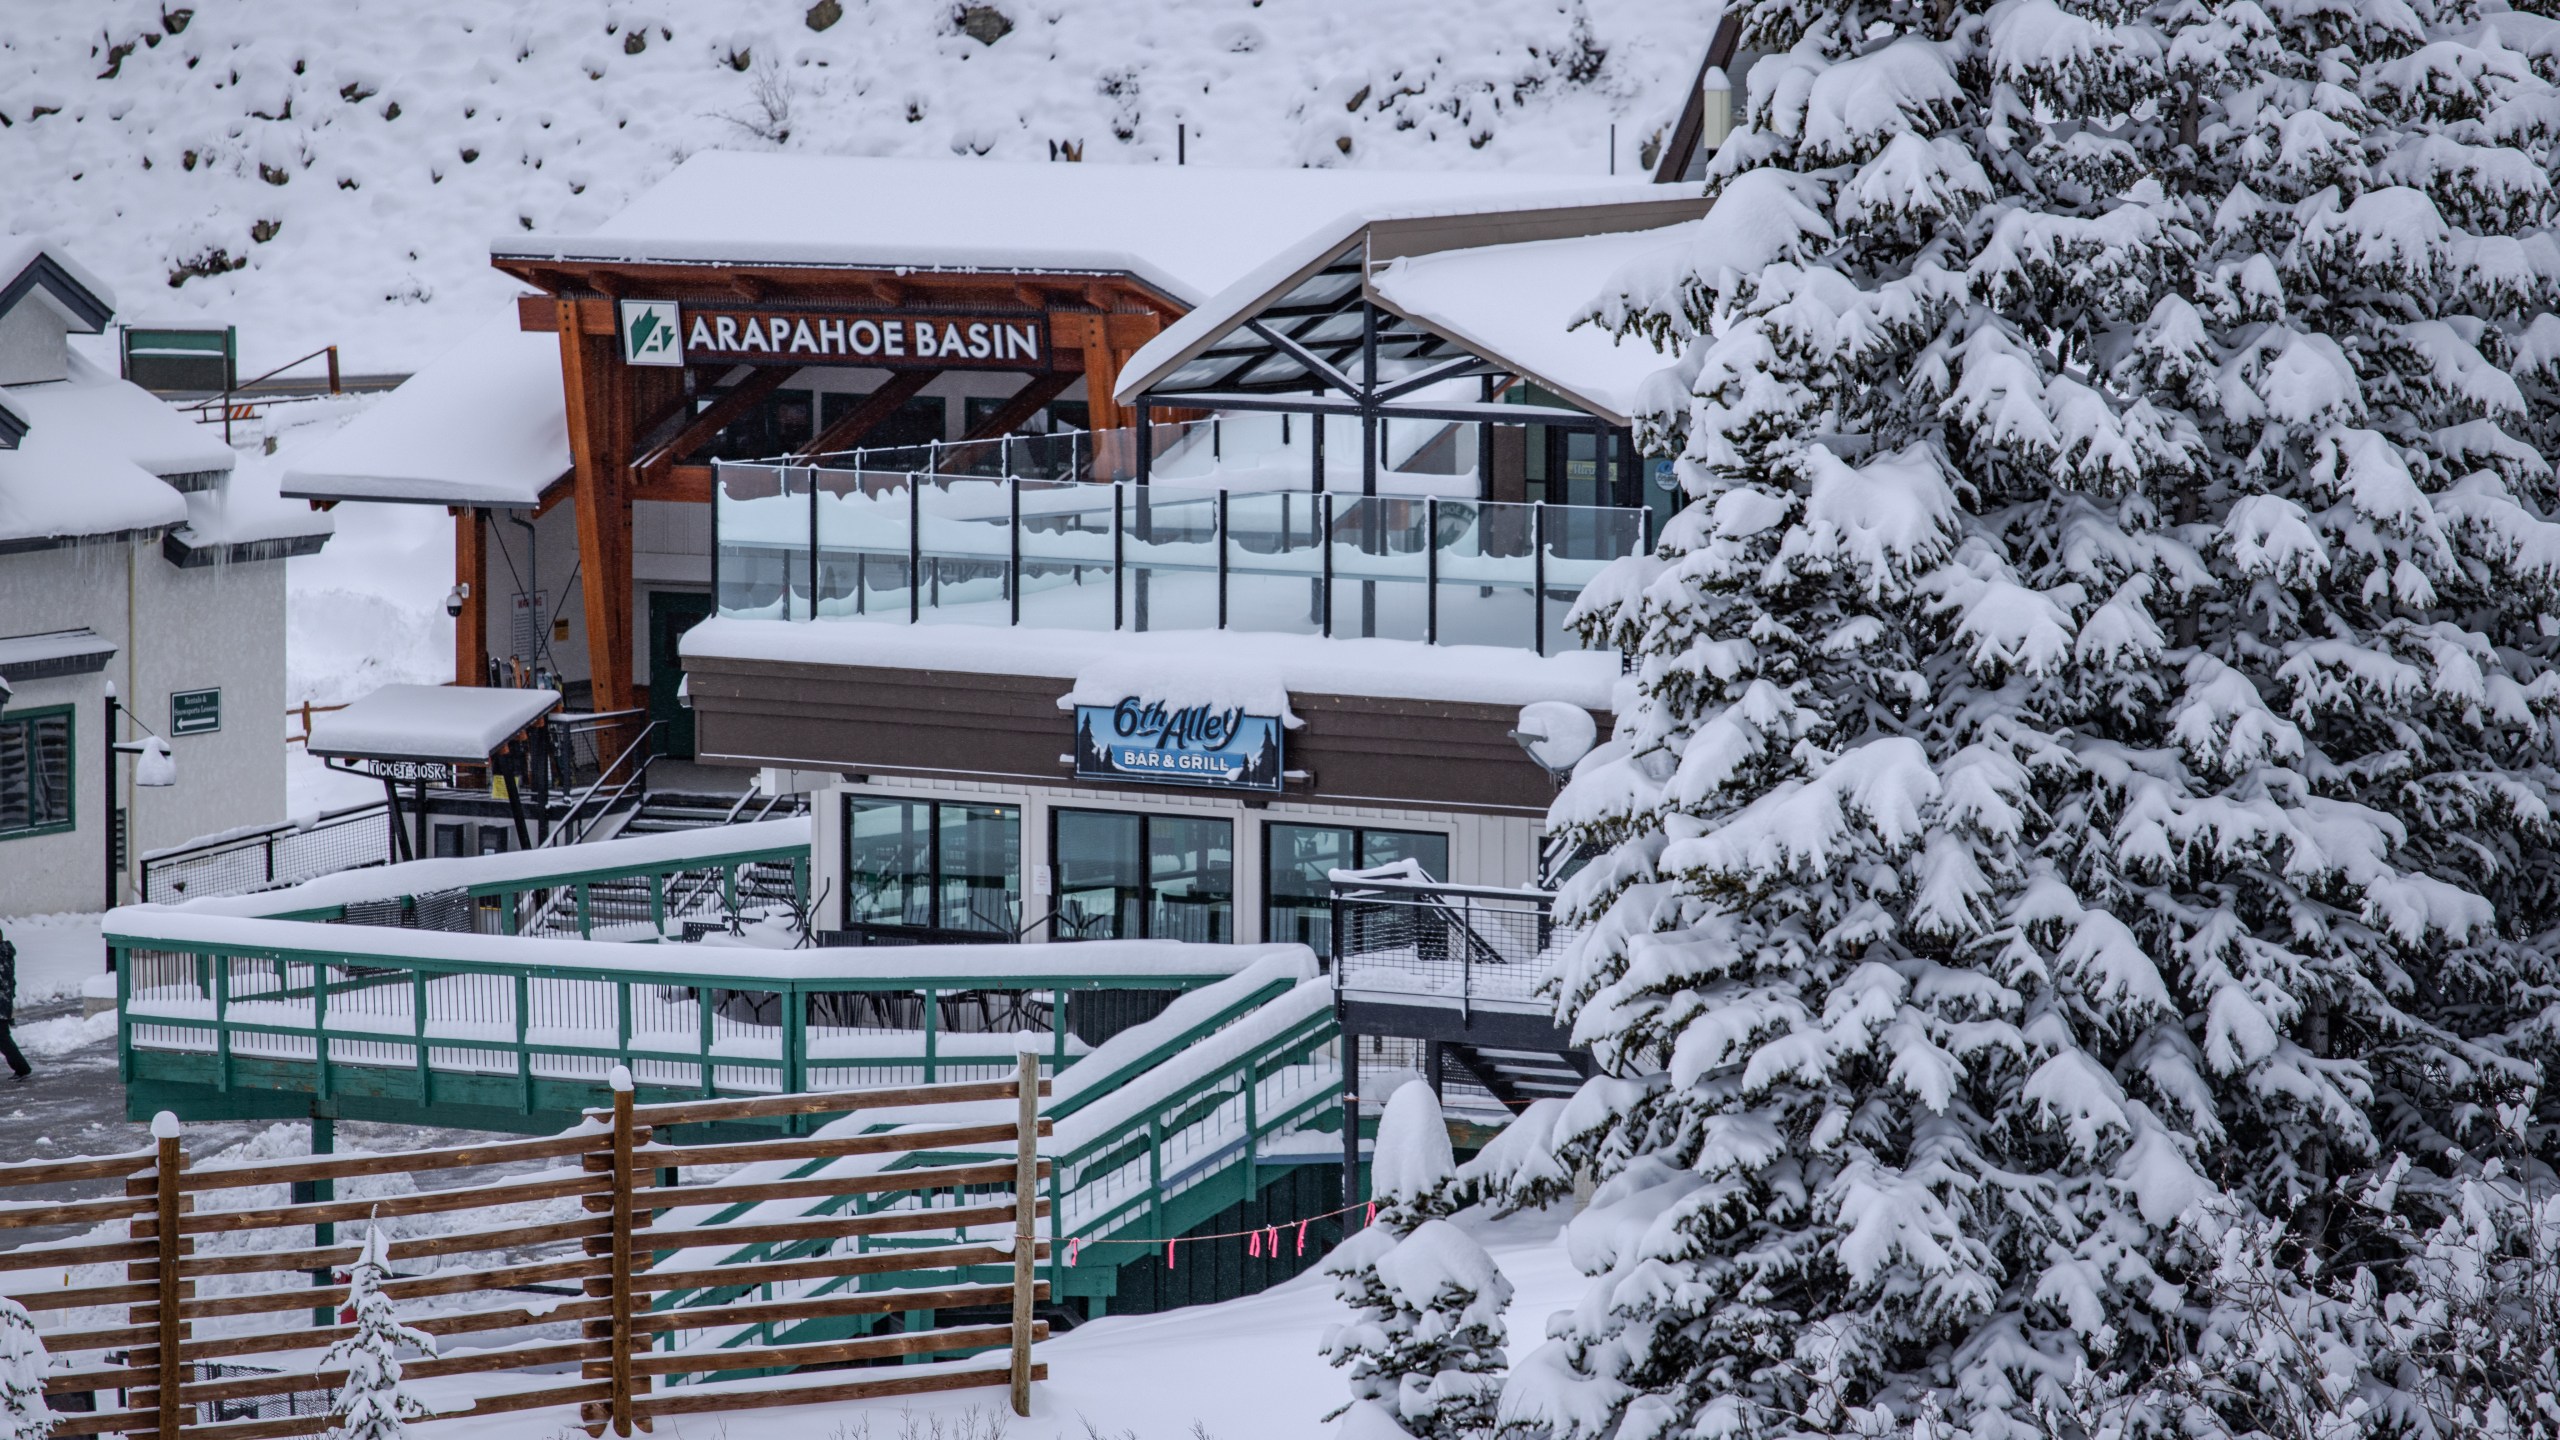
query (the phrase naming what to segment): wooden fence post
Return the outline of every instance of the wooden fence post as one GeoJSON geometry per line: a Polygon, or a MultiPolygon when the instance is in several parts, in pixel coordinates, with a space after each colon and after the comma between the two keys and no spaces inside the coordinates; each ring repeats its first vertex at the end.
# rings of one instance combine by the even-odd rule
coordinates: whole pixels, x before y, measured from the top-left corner
{"type": "Polygon", "coordinates": [[[180,1145],[180,1125],[173,1113],[164,1111],[156,1115],[151,1126],[157,1145],[155,1180],[156,1203],[154,1244],[157,1282],[158,1421],[160,1440],[180,1440],[183,1425],[181,1344],[183,1337],[179,1259],[183,1248],[178,1230],[181,1205],[179,1174],[186,1160],[180,1145]]]}
{"type": "Polygon", "coordinates": [[[609,1299],[610,1327],[610,1419],[616,1436],[631,1436],[633,1429],[632,1318],[634,1171],[633,1110],[633,1081],[627,1068],[616,1065],[609,1076],[613,1092],[611,1261],[609,1299]]]}
{"type": "Polygon", "coordinates": [[[1030,1416],[1031,1349],[1035,1285],[1036,1219],[1038,1188],[1037,1138],[1040,1078],[1037,1056],[1026,1049],[1018,1055],[1017,1155],[1011,1353],[1011,1399],[1015,1415],[1030,1416]]]}

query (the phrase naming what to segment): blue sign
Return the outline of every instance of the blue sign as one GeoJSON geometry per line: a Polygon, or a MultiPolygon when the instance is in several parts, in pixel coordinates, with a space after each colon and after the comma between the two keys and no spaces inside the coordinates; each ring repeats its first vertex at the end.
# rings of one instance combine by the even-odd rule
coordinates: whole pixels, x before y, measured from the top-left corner
{"type": "Polygon", "coordinates": [[[1126,781],[1279,793],[1283,785],[1283,731],[1278,718],[1245,714],[1241,707],[1222,709],[1206,704],[1177,708],[1158,701],[1130,698],[1113,705],[1076,706],[1075,774],[1078,779],[1126,781]]]}

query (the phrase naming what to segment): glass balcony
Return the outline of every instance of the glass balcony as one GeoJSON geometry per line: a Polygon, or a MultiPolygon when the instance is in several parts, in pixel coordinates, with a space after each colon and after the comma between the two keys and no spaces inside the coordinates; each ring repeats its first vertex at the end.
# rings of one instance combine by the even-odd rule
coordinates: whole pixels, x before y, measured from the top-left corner
{"type": "Polygon", "coordinates": [[[795,621],[1005,625],[1106,630],[1218,629],[1379,637],[1561,651],[1580,647],[1563,623],[1578,595],[1604,565],[1650,542],[1644,510],[1484,501],[1434,490],[1473,486],[1473,442],[1424,444],[1408,461],[1453,468],[1382,470],[1378,496],[1360,495],[1358,476],[1328,475],[1335,488],[1316,490],[1304,422],[1291,437],[1272,416],[1158,426],[1151,484],[1073,478],[1098,468],[1108,475],[1133,448],[1129,432],[1080,433],[827,456],[808,466],[720,461],[715,489],[715,591],[721,616],[795,621]]]}

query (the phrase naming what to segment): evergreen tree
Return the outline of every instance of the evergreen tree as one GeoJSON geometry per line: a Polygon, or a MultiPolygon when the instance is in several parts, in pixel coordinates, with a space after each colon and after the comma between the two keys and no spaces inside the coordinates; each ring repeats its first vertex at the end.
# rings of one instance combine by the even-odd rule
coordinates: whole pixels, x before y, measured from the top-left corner
{"type": "Polygon", "coordinates": [[[1353,1400],[1334,1415],[1352,1412],[1348,1437],[1406,1435],[1435,1440],[1466,1440],[1489,1435],[1503,1366],[1504,1322],[1512,1288],[1480,1243],[1446,1218],[1458,1208],[1453,1152],[1438,1101],[1426,1083],[1411,1082],[1394,1091],[1381,1117],[1372,1167],[1376,1219],[1337,1247],[1324,1266],[1355,1319],[1329,1330],[1322,1345],[1330,1364],[1348,1368],[1353,1400]]]}
{"type": "Polygon", "coordinates": [[[16,1301],[0,1297],[0,1440],[44,1440],[61,1420],[44,1399],[44,1379],[51,1360],[28,1312],[16,1301]]]}
{"type": "Polygon", "coordinates": [[[432,1355],[435,1345],[430,1335],[400,1324],[380,1284],[390,1274],[386,1241],[379,1227],[369,1230],[361,1254],[352,1271],[347,1306],[353,1312],[355,1333],[333,1344],[323,1355],[323,1368],[344,1365],[348,1372],[332,1412],[339,1420],[332,1434],[342,1440],[400,1440],[407,1435],[406,1421],[429,1413],[427,1406],[404,1388],[399,1350],[404,1343],[432,1355]]]}
{"type": "MultiPolygon", "coordinates": [[[[2475,1117],[2522,1095],[2551,1055],[2554,737],[2560,562],[2544,398],[2560,387],[2559,250],[2547,233],[2560,30],[2453,0],[1945,0],[1749,0],[1749,110],[1709,168],[1714,207],[1679,247],[1624,274],[1596,309],[1601,324],[1679,346],[1679,401],[1649,419],[1648,446],[1677,452],[1690,502],[1660,544],[1586,592],[1576,623],[1634,655],[1636,701],[1556,803],[1556,823],[1607,852],[1570,883],[1561,908],[1588,927],[1561,975],[1560,1009],[1605,1067],[1554,1123],[1563,1156],[1601,1181],[1573,1245],[1595,1285],[1505,1389],[1503,1417],[1567,1437],[1869,1433],[1906,1422],[1986,1440],[2039,1435],[2085,1398],[2084,1376],[2158,1374],[2226,1325],[2182,1288],[2228,1267],[2191,1221],[2211,1207],[2275,1229],[2280,1273],[2381,1258],[2455,1205],[2475,1117]],[[2413,1165],[2377,1207],[2376,1168],[2405,1151],[2413,1165]]],[[[2248,1415],[2133,1386],[2108,1423],[2122,1433],[2244,1433],[2248,1415]]],[[[2389,1365],[2358,1351],[2358,1379],[2389,1414],[2389,1365]]]]}

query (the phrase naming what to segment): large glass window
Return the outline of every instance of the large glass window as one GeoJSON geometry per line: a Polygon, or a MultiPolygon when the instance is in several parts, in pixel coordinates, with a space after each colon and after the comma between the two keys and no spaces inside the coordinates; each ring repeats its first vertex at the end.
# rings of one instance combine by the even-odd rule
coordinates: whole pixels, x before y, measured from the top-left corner
{"type": "Polygon", "coordinates": [[[1304,943],[1321,955],[1332,954],[1329,872],[1338,869],[1368,869],[1412,858],[1435,880],[1448,878],[1448,839],[1444,834],[1355,827],[1272,823],[1266,827],[1266,941],[1304,943]]]}
{"type": "Polygon", "coordinates": [[[1056,932],[1060,939],[1167,938],[1221,944],[1233,939],[1234,865],[1232,824],[1222,819],[1061,809],[1054,814],[1053,853],[1058,905],[1056,932]]]}
{"type": "Polygon", "coordinates": [[[67,706],[0,717],[0,838],[65,830],[73,826],[73,711],[67,706]]]}
{"type": "Polygon", "coordinates": [[[1020,810],[1016,807],[848,795],[844,813],[844,914],[849,928],[879,927],[1010,937],[1020,929],[1020,810]]]}

